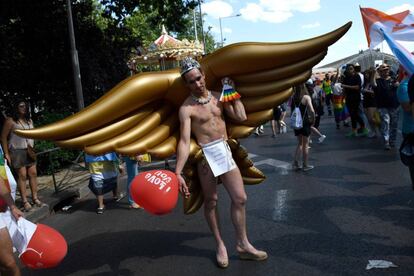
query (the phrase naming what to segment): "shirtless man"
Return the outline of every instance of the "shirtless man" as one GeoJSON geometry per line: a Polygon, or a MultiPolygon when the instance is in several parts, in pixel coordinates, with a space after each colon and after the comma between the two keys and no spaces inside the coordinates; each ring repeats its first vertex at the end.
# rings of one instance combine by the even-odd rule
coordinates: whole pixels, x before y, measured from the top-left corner
{"type": "MultiPolygon", "coordinates": [[[[220,93],[207,90],[205,82],[205,76],[196,60],[188,59],[183,62],[181,70],[181,75],[191,93],[179,109],[180,129],[180,138],[177,148],[177,157],[176,172],[180,185],[180,190],[186,198],[190,195],[187,185],[181,173],[190,153],[190,139],[192,133],[200,146],[222,140],[226,143],[227,137],[223,111],[224,109],[227,116],[235,120],[242,121],[247,119],[243,103],[239,100],[223,103],[219,101],[220,93]]],[[[266,252],[257,250],[248,240],[246,230],[245,205],[247,198],[239,169],[235,164],[233,169],[219,176],[231,199],[231,219],[236,230],[237,240],[236,249],[241,259],[258,260],[264,260],[268,257],[266,252]]],[[[204,196],[204,214],[216,241],[216,259],[219,267],[225,268],[229,265],[227,250],[220,234],[217,208],[217,180],[207,162],[199,162],[197,168],[204,196]]],[[[227,78],[222,81],[226,81],[234,87],[234,83],[227,78]]],[[[230,152],[228,152],[230,161],[234,163],[230,152]]]]}

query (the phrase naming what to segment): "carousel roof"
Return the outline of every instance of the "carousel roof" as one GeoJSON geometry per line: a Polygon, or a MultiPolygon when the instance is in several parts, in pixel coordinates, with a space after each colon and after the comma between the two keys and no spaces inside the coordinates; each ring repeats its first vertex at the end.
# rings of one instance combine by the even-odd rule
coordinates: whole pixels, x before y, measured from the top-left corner
{"type": "Polygon", "coordinates": [[[168,34],[164,26],[162,26],[162,32],[160,37],[158,38],[145,49],[145,48],[137,54],[133,54],[129,62],[138,63],[158,63],[162,59],[176,60],[180,60],[187,56],[201,56],[203,53],[203,46],[198,40],[192,41],[186,40],[188,39],[179,40],[175,38],[168,34]]]}

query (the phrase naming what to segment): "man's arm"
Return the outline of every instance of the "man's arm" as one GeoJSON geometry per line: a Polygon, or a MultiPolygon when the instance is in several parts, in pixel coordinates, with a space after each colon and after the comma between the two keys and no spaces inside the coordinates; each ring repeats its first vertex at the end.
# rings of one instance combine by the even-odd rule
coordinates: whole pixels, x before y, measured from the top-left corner
{"type": "Polygon", "coordinates": [[[9,136],[13,126],[13,122],[11,118],[9,118],[5,121],[1,134],[1,142],[4,154],[4,156],[7,160],[10,166],[11,162],[9,153],[8,142],[8,136],[9,136]]]}
{"type": "Polygon", "coordinates": [[[9,207],[12,214],[15,218],[17,221],[21,216],[22,218],[23,214],[17,207],[9,191],[3,178],[0,177],[0,198],[2,198],[6,203],[9,207]]]}
{"type": "Polygon", "coordinates": [[[190,195],[188,188],[184,179],[182,175],[183,168],[188,158],[190,149],[191,129],[191,120],[188,108],[184,107],[181,107],[179,112],[180,126],[180,138],[177,147],[177,159],[175,173],[179,181],[180,190],[186,198],[190,195]]]}
{"type": "Polygon", "coordinates": [[[247,117],[244,106],[240,99],[239,99],[232,101],[223,103],[224,110],[225,110],[227,115],[231,118],[237,121],[241,122],[246,120],[248,118],[247,117]]]}

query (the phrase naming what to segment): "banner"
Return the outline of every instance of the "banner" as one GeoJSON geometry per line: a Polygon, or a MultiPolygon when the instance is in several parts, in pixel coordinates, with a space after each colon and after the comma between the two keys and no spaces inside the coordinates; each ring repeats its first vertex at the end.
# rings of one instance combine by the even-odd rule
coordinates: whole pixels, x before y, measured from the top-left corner
{"type": "Polygon", "coordinates": [[[396,41],[414,41],[414,17],[408,10],[406,11],[391,15],[382,12],[371,8],[360,8],[369,47],[374,48],[379,45],[382,41],[386,41],[395,56],[410,75],[414,73],[414,58],[412,54],[399,43],[396,41]]]}

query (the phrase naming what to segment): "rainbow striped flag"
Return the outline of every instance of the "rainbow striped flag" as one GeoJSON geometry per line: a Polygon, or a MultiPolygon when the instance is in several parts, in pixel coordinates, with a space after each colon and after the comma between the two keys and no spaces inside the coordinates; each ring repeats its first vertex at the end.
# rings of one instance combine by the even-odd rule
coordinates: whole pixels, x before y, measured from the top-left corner
{"type": "Polygon", "coordinates": [[[228,84],[225,83],[223,86],[222,92],[220,97],[220,101],[223,102],[228,102],[241,98],[241,96],[233,87],[228,84]]]}

